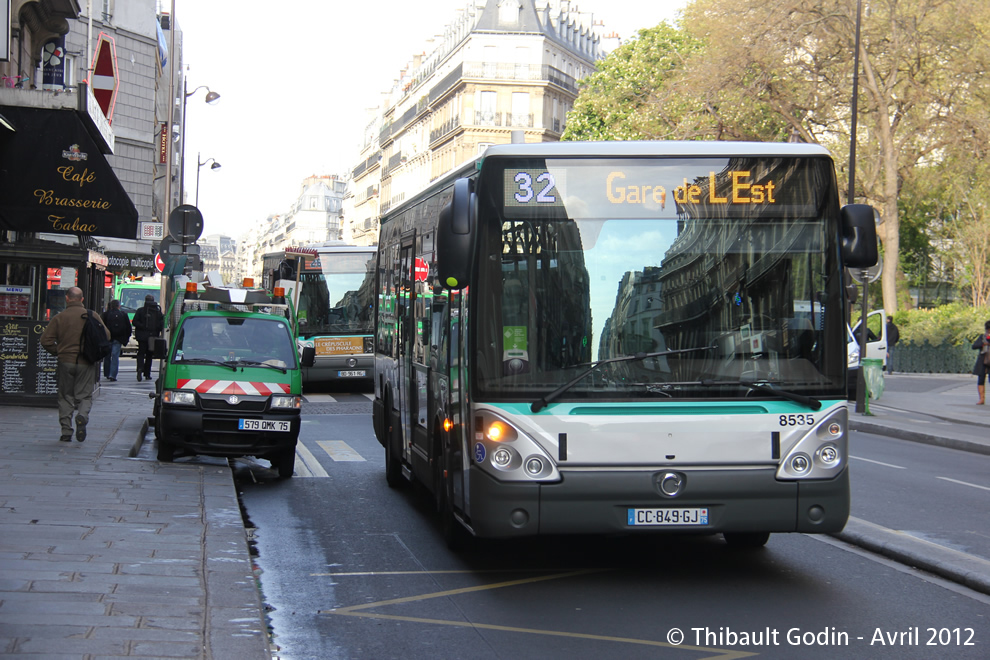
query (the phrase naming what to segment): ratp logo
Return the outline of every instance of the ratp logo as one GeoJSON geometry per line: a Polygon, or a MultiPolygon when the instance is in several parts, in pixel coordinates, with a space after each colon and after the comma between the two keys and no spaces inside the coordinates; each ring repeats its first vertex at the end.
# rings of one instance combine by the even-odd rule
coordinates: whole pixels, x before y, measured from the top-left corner
{"type": "Polygon", "coordinates": [[[63,150],[62,157],[74,162],[88,159],[88,154],[81,151],[78,144],[73,144],[67,150],[63,150]]]}

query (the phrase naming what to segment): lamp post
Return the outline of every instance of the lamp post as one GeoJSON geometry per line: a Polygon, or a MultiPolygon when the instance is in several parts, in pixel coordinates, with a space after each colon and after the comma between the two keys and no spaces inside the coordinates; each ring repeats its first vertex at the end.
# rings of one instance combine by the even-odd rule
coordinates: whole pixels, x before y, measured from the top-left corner
{"type": "Polygon", "coordinates": [[[197,169],[195,206],[198,208],[198,204],[200,185],[200,180],[199,173],[202,167],[212,161],[211,170],[219,169],[222,166],[213,158],[209,158],[205,161],[200,161],[200,154],[198,151],[197,156],[197,169]]]}
{"type": "MultiPolygon", "coordinates": [[[[216,104],[220,97],[219,93],[212,91],[207,85],[200,85],[190,92],[186,91],[187,84],[185,79],[183,79],[183,108],[181,118],[180,136],[182,140],[182,144],[180,174],[180,203],[185,203],[184,192],[184,157],[186,138],[185,128],[187,99],[201,89],[206,89],[207,93],[205,97],[205,102],[210,105],[216,104]]],[[[198,194],[198,184],[197,186],[197,196],[198,194]]]]}

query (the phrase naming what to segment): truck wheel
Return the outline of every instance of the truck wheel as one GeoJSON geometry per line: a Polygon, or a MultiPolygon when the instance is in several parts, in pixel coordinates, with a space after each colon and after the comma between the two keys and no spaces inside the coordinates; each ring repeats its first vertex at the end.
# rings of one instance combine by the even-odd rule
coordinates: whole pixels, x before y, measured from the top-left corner
{"type": "Polygon", "coordinates": [[[284,450],[278,454],[273,462],[278,472],[279,477],[283,479],[287,479],[292,477],[294,473],[295,453],[295,445],[289,449],[284,450]]]}
{"type": "Polygon", "coordinates": [[[169,463],[173,461],[175,452],[175,448],[159,436],[157,427],[156,426],[157,448],[157,461],[169,463]]]}

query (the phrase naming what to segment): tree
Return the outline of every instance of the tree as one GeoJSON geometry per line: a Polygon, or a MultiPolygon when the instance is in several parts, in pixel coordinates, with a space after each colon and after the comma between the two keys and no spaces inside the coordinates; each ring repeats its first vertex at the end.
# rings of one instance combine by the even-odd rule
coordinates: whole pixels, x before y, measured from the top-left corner
{"type": "MultiPolygon", "coordinates": [[[[779,0],[774,4],[754,0],[694,0],[685,9],[679,30],[661,25],[610,55],[583,88],[569,117],[568,139],[705,138],[720,139],[799,140],[824,144],[837,156],[841,177],[848,156],[857,0],[779,0]],[[667,43],[670,53],[665,57],[660,51],[667,43]]],[[[934,167],[953,154],[984,150],[990,133],[984,117],[990,96],[990,4],[982,0],[868,0],[862,20],[855,199],[874,205],[881,211],[883,222],[879,229],[884,251],[882,282],[884,308],[893,313],[898,307],[896,287],[900,253],[899,192],[920,168],[934,167]]]]}
{"type": "Polygon", "coordinates": [[[642,30],[637,38],[621,46],[597,64],[597,71],[580,82],[581,91],[567,119],[567,125],[561,140],[622,140],[683,138],[691,135],[689,116],[702,114],[690,112],[694,105],[667,84],[683,66],[686,57],[698,50],[701,44],[664,22],[656,27],[642,30]]]}

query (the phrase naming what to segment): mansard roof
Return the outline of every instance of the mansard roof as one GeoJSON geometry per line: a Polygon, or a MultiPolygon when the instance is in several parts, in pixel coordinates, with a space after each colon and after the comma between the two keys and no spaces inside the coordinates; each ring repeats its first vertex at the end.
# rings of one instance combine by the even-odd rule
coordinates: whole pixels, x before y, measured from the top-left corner
{"type": "MultiPolygon", "coordinates": [[[[488,0],[474,31],[488,31],[520,33],[531,33],[547,34],[538,16],[534,0],[488,0]],[[503,4],[518,11],[518,19],[507,22],[502,20],[503,16],[503,4]]],[[[515,17],[516,11],[511,12],[515,17]]]]}

